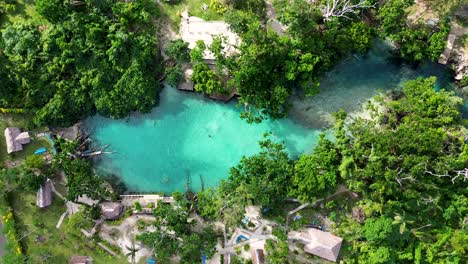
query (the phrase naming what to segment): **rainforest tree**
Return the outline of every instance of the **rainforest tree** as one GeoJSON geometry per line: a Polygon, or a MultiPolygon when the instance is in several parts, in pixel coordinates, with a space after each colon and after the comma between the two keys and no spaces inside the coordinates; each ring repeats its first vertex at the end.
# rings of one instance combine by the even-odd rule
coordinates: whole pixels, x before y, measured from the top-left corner
{"type": "Polygon", "coordinates": [[[1,108],[23,108],[36,114],[34,120],[36,124],[62,125],[71,123],[96,111],[104,115],[119,118],[124,116],[131,111],[148,111],[157,103],[158,93],[161,87],[158,80],[162,72],[161,61],[158,50],[158,41],[154,33],[158,12],[153,2],[148,0],[138,1],[87,1],[80,4],[59,0],[40,0],[35,3],[37,10],[49,23],[40,25],[22,22],[7,26],[2,32],[1,47],[3,51],[1,60],[5,61],[0,67],[0,75],[10,87],[2,92],[1,108]]]}

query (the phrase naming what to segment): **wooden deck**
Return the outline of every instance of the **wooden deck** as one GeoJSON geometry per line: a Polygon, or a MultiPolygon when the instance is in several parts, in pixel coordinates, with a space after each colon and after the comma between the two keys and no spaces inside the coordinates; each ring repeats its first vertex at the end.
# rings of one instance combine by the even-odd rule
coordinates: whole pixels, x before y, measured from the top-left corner
{"type": "Polygon", "coordinates": [[[180,83],[177,87],[178,90],[185,91],[189,91],[193,92],[194,90],[194,86],[193,82],[184,80],[184,81],[180,83]]]}

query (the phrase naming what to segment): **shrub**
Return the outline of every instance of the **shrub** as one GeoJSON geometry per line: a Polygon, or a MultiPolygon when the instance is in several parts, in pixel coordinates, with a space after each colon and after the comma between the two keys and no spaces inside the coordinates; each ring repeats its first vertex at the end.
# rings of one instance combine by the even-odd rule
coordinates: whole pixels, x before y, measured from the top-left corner
{"type": "Polygon", "coordinates": [[[464,76],[460,82],[463,87],[468,86],[468,75],[466,76],[464,76]]]}
{"type": "Polygon", "coordinates": [[[211,0],[209,5],[210,9],[214,10],[217,13],[221,15],[223,15],[227,10],[228,9],[227,6],[221,3],[217,0],[211,0]]]}
{"type": "Polygon", "coordinates": [[[139,202],[135,202],[134,205],[135,210],[138,212],[142,211],[142,207],[140,203],[139,202]]]}
{"type": "Polygon", "coordinates": [[[189,62],[190,60],[190,54],[188,46],[189,44],[181,39],[176,39],[178,40],[172,40],[168,45],[165,50],[166,55],[174,59],[179,63],[189,62]]]}
{"type": "Polygon", "coordinates": [[[16,227],[16,223],[14,218],[12,209],[7,205],[6,199],[2,196],[0,203],[0,213],[2,216],[3,228],[3,232],[6,238],[6,243],[4,246],[5,254],[3,258],[3,263],[8,264],[25,263],[25,258],[23,255],[23,249],[21,245],[18,240],[16,227]]]}
{"type": "Polygon", "coordinates": [[[250,249],[250,244],[245,244],[244,247],[244,251],[249,251],[250,249]]]}
{"type": "Polygon", "coordinates": [[[336,202],[333,200],[328,202],[325,204],[326,209],[331,210],[335,208],[336,206],[336,202]]]}
{"type": "Polygon", "coordinates": [[[168,84],[173,87],[176,87],[181,81],[183,77],[183,73],[179,65],[174,66],[165,68],[166,78],[165,77],[167,84],[168,84]]]}

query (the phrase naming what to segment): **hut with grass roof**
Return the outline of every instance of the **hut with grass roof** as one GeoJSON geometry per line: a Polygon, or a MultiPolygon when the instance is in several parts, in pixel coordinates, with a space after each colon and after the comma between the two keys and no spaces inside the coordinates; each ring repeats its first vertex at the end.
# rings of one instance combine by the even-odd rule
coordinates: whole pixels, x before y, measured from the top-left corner
{"type": "Polygon", "coordinates": [[[113,220],[117,219],[121,217],[123,211],[123,207],[120,203],[114,202],[104,202],[100,204],[101,211],[101,215],[102,215],[104,219],[109,220],[113,220]]]}
{"type": "Polygon", "coordinates": [[[52,203],[52,184],[50,180],[48,178],[47,181],[43,184],[42,184],[37,192],[37,194],[36,205],[40,208],[44,208],[50,206],[52,203]]]}
{"type": "Polygon", "coordinates": [[[7,150],[8,154],[19,151],[23,150],[23,146],[22,145],[30,143],[30,137],[28,132],[21,132],[20,128],[12,127],[7,127],[4,132],[7,148],[7,150]]]}

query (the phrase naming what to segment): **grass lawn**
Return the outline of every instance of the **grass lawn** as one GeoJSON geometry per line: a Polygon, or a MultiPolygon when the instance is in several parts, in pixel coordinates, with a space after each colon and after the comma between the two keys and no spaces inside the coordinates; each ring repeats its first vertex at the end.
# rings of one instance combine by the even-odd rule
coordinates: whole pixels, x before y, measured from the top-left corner
{"type": "Polygon", "coordinates": [[[167,3],[163,1],[159,3],[162,16],[167,18],[170,22],[174,30],[175,28],[177,31],[180,25],[181,17],[182,12],[187,9],[190,15],[199,17],[205,20],[223,20],[223,16],[217,13],[209,7],[206,11],[201,10],[204,4],[209,5],[210,0],[182,0],[180,3],[174,4],[167,3]]]}
{"type": "MultiPolygon", "coordinates": [[[[24,150],[10,154],[7,154],[4,133],[5,128],[10,127],[18,127],[23,129],[29,132],[30,120],[31,120],[30,116],[23,114],[0,114],[0,165],[3,165],[4,161],[9,160],[15,160],[24,159],[28,156],[34,154],[34,151],[45,146],[50,152],[52,148],[51,143],[44,138],[31,138],[31,143],[22,146],[24,150]]],[[[43,131],[49,129],[43,127],[30,130],[33,132],[43,131]]]]}
{"type": "Polygon", "coordinates": [[[11,201],[15,216],[18,222],[18,226],[19,238],[25,236],[22,241],[25,246],[25,251],[29,258],[31,263],[55,263],[59,264],[68,263],[69,256],[76,255],[92,256],[94,263],[127,263],[124,256],[116,258],[112,257],[97,247],[93,241],[89,239],[84,240],[67,235],[65,231],[65,226],[68,219],[65,219],[59,230],[55,227],[61,215],[65,210],[64,202],[55,196],[53,203],[50,207],[43,209],[37,208],[35,204],[36,198],[35,193],[23,192],[14,193],[11,201]],[[39,235],[42,242],[37,241],[39,235]]]}
{"type": "Polygon", "coordinates": [[[16,0],[15,11],[9,11],[0,21],[0,27],[3,27],[7,23],[13,23],[19,21],[30,20],[35,21],[41,24],[45,24],[48,22],[38,14],[35,9],[35,0],[16,0]]]}

